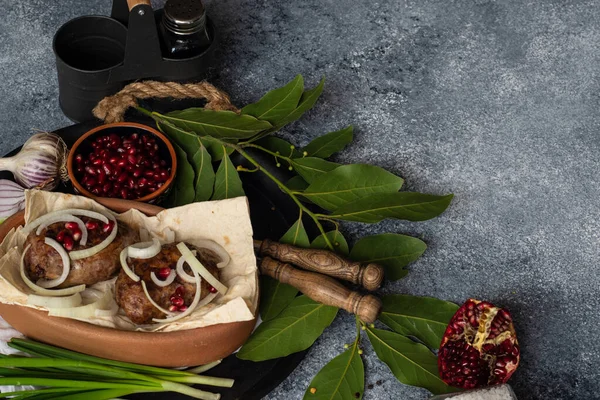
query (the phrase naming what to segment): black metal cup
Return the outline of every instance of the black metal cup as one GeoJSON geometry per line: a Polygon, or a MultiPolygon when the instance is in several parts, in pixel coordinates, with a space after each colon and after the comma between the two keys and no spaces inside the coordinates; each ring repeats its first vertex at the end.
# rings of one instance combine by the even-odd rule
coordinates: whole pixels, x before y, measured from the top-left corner
{"type": "Polygon", "coordinates": [[[53,47],[57,65],[59,89],[59,100],[61,109],[68,118],[74,121],[84,121],[93,118],[91,111],[98,102],[105,97],[117,93],[127,82],[111,80],[111,72],[124,61],[127,36],[127,28],[117,20],[103,16],[84,16],[69,21],[62,26],[54,36],[53,47]]]}

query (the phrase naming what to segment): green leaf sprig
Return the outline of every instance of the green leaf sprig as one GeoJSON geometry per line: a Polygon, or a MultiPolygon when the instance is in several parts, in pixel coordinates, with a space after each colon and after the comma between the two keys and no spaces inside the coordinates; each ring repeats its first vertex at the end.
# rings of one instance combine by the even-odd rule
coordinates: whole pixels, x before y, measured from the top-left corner
{"type": "MultiPolygon", "coordinates": [[[[239,172],[262,173],[291,198],[298,208],[298,219],[279,241],[299,246],[333,250],[356,261],[375,262],[384,266],[387,279],[396,280],[406,276],[406,266],[420,257],[426,249],[425,242],[413,237],[390,233],[362,238],[351,249],[339,229],[339,220],[375,223],[388,218],[412,221],[421,221],[436,217],[447,209],[452,199],[452,194],[442,196],[399,191],[404,183],[402,178],[377,166],[362,164],[341,165],[326,159],[345,148],[353,139],[353,130],[351,126],[318,137],[301,149],[272,134],[300,117],[313,107],[323,90],[324,79],[313,89],[305,90],[303,77],[299,75],[287,85],[269,92],[257,102],[244,107],[239,114],[229,111],[217,111],[195,108],[163,114],[137,108],[143,113],[153,118],[159,127],[177,146],[179,171],[174,188],[168,200],[170,206],[184,205],[192,201],[216,200],[240,196],[244,194],[239,172]],[[272,157],[274,165],[262,165],[249,153],[248,149],[258,150],[272,157]],[[288,169],[295,175],[285,183],[271,172],[274,167],[288,169]],[[315,223],[320,235],[311,242],[305,228],[303,219],[315,223]],[[235,151],[252,167],[234,166],[230,156],[235,151]],[[318,206],[324,211],[314,212],[314,205],[318,206]]],[[[305,393],[304,399],[361,398],[364,392],[364,368],[359,347],[361,331],[365,331],[378,356],[402,383],[425,387],[436,394],[455,391],[439,379],[435,354],[431,351],[439,346],[443,329],[456,309],[455,305],[435,299],[406,296],[386,296],[380,320],[394,331],[378,329],[357,321],[358,331],[356,339],[351,347],[328,363],[317,375],[305,393]]],[[[239,358],[258,361],[281,357],[309,348],[336,317],[337,309],[317,303],[299,294],[295,288],[264,276],[261,280],[261,303],[260,312],[263,322],[237,354],[239,358]]]]}

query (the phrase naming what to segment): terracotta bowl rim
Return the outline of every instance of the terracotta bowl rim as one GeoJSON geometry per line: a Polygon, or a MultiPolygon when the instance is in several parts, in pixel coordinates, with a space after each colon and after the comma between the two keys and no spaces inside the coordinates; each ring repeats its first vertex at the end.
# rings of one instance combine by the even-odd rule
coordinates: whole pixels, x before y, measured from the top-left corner
{"type": "Polygon", "coordinates": [[[79,137],[76,142],[72,145],[67,158],[67,169],[70,180],[77,191],[86,197],[96,199],[101,198],[93,194],[86,189],[80,184],[75,176],[73,169],[73,162],[76,150],[82,143],[93,135],[106,129],[117,127],[127,127],[141,129],[158,137],[166,146],[169,152],[171,159],[171,173],[168,179],[162,187],[155,191],[141,198],[132,200],[138,202],[146,202],[154,200],[166,191],[173,184],[177,170],[177,157],[174,147],[168,138],[161,132],[147,125],[134,122],[117,122],[115,123],[103,124],[89,130],[79,137]]]}

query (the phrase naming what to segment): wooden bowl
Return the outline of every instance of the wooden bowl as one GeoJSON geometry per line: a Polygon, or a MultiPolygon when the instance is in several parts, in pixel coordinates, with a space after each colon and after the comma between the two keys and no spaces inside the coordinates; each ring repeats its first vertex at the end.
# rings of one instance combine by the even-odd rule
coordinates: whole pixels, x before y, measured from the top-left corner
{"type": "Polygon", "coordinates": [[[177,161],[175,149],[167,137],[155,129],[142,124],[130,122],[118,122],[99,126],[88,131],[79,138],[70,149],[67,161],[67,168],[69,177],[76,191],[87,197],[96,199],[98,197],[83,187],[76,177],[74,169],[74,157],[79,151],[94,139],[94,136],[103,135],[109,133],[115,133],[120,136],[138,131],[143,131],[156,137],[165,145],[171,165],[171,172],[167,181],[157,190],[141,198],[135,199],[135,201],[144,202],[153,202],[167,191],[173,183],[176,174],[177,166],[177,161]]]}
{"type": "MultiPolygon", "coordinates": [[[[231,354],[247,340],[255,325],[255,320],[215,325],[194,329],[171,332],[133,332],[101,327],[77,320],[48,316],[46,312],[27,307],[0,303],[0,315],[17,330],[30,338],[57,346],[92,355],[110,359],[148,365],[167,367],[181,367],[205,364],[225,357],[231,354]]],[[[152,216],[163,210],[160,207],[128,200],[97,198],[99,203],[117,212],[125,212],[133,207],[148,215],[152,216]]],[[[0,243],[12,228],[24,224],[24,212],[20,212],[7,219],[0,227],[0,243]]]]}

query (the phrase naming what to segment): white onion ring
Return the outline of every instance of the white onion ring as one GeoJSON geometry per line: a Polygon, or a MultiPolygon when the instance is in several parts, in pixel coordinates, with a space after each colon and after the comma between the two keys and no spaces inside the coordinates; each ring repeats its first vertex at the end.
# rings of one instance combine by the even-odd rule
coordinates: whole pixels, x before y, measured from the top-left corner
{"type": "Polygon", "coordinates": [[[195,310],[198,305],[200,301],[201,291],[201,286],[200,288],[201,280],[200,276],[195,270],[194,272],[195,279],[196,289],[193,301],[187,309],[187,310],[178,314],[174,316],[163,319],[159,319],[153,318],[152,321],[159,323],[168,323],[176,321],[185,317],[191,314],[195,310]]]}
{"type": "Polygon", "coordinates": [[[82,299],[80,293],[76,293],[72,295],[67,297],[54,297],[44,296],[32,294],[27,297],[27,304],[32,305],[43,307],[52,308],[66,308],[78,306],[82,303],[82,299]]]}
{"type": "Polygon", "coordinates": [[[86,289],[84,284],[63,289],[46,289],[38,286],[29,279],[26,274],[25,271],[24,259],[27,252],[30,249],[31,245],[28,245],[23,252],[21,257],[20,268],[20,273],[21,277],[25,284],[35,292],[42,295],[56,297],[69,295],[80,292],[86,289]]]}
{"type": "Polygon", "coordinates": [[[107,247],[113,242],[117,235],[118,229],[118,224],[115,217],[110,214],[110,220],[115,223],[112,231],[106,239],[97,245],[90,248],[81,250],[73,251],[69,253],[71,260],[77,260],[82,259],[93,256],[103,250],[107,247]]]}
{"type": "Polygon", "coordinates": [[[211,302],[218,294],[219,293],[209,293],[207,296],[198,303],[197,308],[199,308],[203,307],[211,302]]]}
{"type": "Polygon", "coordinates": [[[75,222],[78,226],[82,233],[79,243],[84,246],[87,242],[88,232],[84,222],[79,218],[72,215],[65,215],[63,216],[57,216],[48,220],[37,228],[36,235],[40,235],[42,230],[53,224],[57,222],[75,222]]]}
{"type": "Polygon", "coordinates": [[[228,288],[219,281],[204,267],[200,261],[196,259],[193,254],[183,241],[176,245],[180,252],[192,269],[194,271],[204,278],[208,283],[224,295],[227,292],[228,288]]]}
{"type": "Polygon", "coordinates": [[[97,301],[83,306],[67,308],[49,308],[48,316],[72,318],[85,319],[90,318],[95,316],[96,311],[100,309],[104,309],[112,300],[112,291],[106,291],[101,299],[97,300],[97,301]]]}
{"type": "Polygon", "coordinates": [[[152,299],[147,289],[147,287],[144,281],[142,279],[142,286],[145,294],[151,304],[156,308],[163,313],[167,315],[174,315],[176,314],[172,312],[163,308],[157,303],[152,299]]]}
{"type": "Polygon", "coordinates": [[[129,248],[126,248],[121,251],[120,256],[120,263],[124,271],[128,276],[131,279],[136,282],[140,282],[140,277],[136,275],[134,271],[131,269],[127,263],[128,249],[129,248]]]}
{"type": "Polygon", "coordinates": [[[181,256],[178,261],[176,267],[176,271],[178,276],[183,280],[188,283],[194,283],[195,279],[193,275],[188,275],[183,268],[185,263],[185,257],[181,256]]]}
{"type": "Polygon", "coordinates": [[[130,258],[143,259],[149,259],[159,254],[161,250],[161,244],[159,240],[153,237],[152,241],[147,242],[143,242],[131,245],[128,248],[128,255],[130,258]]]}
{"type": "Polygon", "coordinates": [[[29,223],[24,227],[22,231],[24,234],[28,234],[31,232],[41,224],[54,217],[60,215],[79,215],[97,219],[104,223],[108,223],[108,218],[104,215],[100,213],[92,211],[79,209],[66,209],[52,212],[41,217],[29,223]]]}
{"type": "Polygon", "coordinates": [[[45,244],[50,246],[57,251],[60,256],[62,260],[63,265],[63,269],[61,274],[58,278],[50,280],[41,279],[36,282],[37,285],[43,288],[49,289],[58,286],[64,282],[67,278],[70,271],[70,262],[68,254],[61,244],[53,239],[46,237],[44,240],[45,244]]]}
{"type": "Polygon", "coordinates": [[[176,271],[172,269],[171,268],[169,276],[163,281],[162,281],[156,276],[154,271],[151,271],[151,279],[157,286],[161,287],[165,287],[171,284],[175,279],[177,275],[176,271]]]}
{"type": "Polygon", "coordinates": [[[228,252],[220,245],[213,240],[205,239],[198,240],[194,240],[194,245],[210,250],[217,254],[221,261],[216,265],[219,269],[223,268],[229,264],[230,260],[230,256],[228,252]]]}

